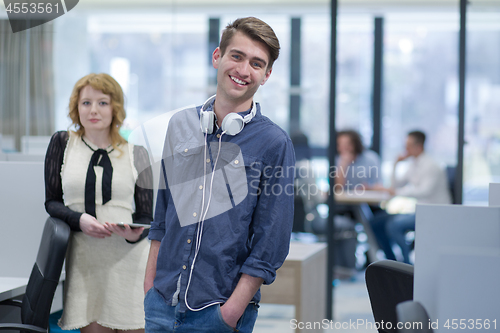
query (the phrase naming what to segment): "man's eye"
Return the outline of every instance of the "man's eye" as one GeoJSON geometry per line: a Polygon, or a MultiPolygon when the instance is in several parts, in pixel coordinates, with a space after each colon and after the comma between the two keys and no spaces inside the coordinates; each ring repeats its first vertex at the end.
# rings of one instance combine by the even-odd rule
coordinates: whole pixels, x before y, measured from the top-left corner
{"type": "Polygon", "coordinates": [[[233,55],[232,57],[235,59],[239,60],[240,58],[240,56],[238,55],[233,55]]]}
{"type": "Polygon", "coordinates": [[[261,68],[262,66],[260,63],[256,62],[252,64],[254,65],[253,66],[257,68],[261,68]]]}

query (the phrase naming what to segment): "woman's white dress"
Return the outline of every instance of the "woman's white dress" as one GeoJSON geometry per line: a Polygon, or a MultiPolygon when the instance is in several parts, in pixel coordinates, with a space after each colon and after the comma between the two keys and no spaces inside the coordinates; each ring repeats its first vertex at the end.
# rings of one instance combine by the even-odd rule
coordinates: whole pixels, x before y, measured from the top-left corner
{"type": "MultiPolygon", "coordinates": [[[[129,243],[123,238],[114,234],[110,237],[100,239],[88,236],[81,232],[73,232],[71,238],[66,260],[66,279],[64,287],[64,312],[59,324],[65,330],[80,328],[96,322],[102,326],[123,330],[141,329],[145,327],[143,303],[144,296],[143,287],[149,244],[146,238],[135,244],[129,243]]],[[[135,186],[138,174],[134,164],[133,144],[120,145],[122,152],[114,149],[109,155],[113,168],[111,200],[102,206],[102,167],[95,165],[96,183],[96,217],[99,222],[119,222],[132,223],[132,218],[135,186]]],[[[85,212],[84,198],[87,170],[93,151],[76,135],[72,132],[66,147],[61,174],[65,205],[77,212],[85,212]]],[[[87,142],[94,150],[99,148],[87,142]]]]}

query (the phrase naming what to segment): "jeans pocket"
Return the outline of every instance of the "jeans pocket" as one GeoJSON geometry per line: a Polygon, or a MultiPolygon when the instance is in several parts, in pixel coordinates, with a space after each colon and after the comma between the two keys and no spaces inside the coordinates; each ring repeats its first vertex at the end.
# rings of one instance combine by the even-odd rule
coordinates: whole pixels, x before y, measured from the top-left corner
{"type": "Polygon", "coordinates": [[[238,332],[246,333],[247,332],[252,332],[255,323],[258,315],[258,311],[259,305],[254,303],[250,303],[245,310],[243,314],[239,320],[236,328],[238,332]]]}
{"type": "Polygon", "coordinates": [[[228,324],[223,318],[221,311],[221,306],[222,305],[218,304],[216,306],[217,313],[222,327],[220,327],[225,329],[226,330],[220,333],[227,332],[236,332],[237,330],[228,324]]]}
{"type": "Polygon", "coordinates": [[[146,293],[144,297],[144,299],[143,304],[145,309],[147,308],[151,301],[150,300],[152,294],[154,290],[154,287],[151,287],[146,293]]]}
{"type": "Polygon", "coordinates": [[[145,298],[153,291],[154,287],[155,286],[151,287],[147,292],[146,291],[145,298]]]}

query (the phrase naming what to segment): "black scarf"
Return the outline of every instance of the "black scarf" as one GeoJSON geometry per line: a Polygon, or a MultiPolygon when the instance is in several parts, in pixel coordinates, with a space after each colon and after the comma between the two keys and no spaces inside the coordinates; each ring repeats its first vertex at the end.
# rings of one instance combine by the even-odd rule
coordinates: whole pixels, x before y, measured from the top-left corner
{"type": "Polygon", "coordinates": [[[85,212],[95,217],[96,217],[95,206],[95,195],[96,177],[94,167],[98,165],[103,167],[102,192],[103,205],[111,200],[112,178],[113,168],[110,160],[108,154],[112,152],[114,149],[108,152],[103,149],[99,149],[95,150],[86,143],[82,136],[82,141],[94,152],[90,160],[86,176],[85,191],[85,212]]]}

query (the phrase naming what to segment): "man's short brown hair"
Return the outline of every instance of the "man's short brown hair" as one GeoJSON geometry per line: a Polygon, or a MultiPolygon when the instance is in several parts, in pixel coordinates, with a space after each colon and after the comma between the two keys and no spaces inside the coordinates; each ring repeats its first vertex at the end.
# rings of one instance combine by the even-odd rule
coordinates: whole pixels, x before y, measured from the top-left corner
{"type": "Polygon", "coordinates": [[[253,17],[247,17],[245,18],[240,18],[227,25],[223,32],[220,43],[219,48],[221,52],[221,56],[223,56],[232,38],[236,32],[240,32],[251,38],[251,39],[262,43],[266,46],[269,56],[269,64],[267,65],[267,69],[272,68],[274,61],[278,58],[280,47],[279,41],[272,28],[268,24],[257,18],[253,17]]]}
{"type": "Polygon", "coordinates": [[[422,146],[423,148],[426,138],[426,136],[424,132],[417,130],[407,133],[409,134],[407,135],[413,138],[415,143],[422,146]]]}

